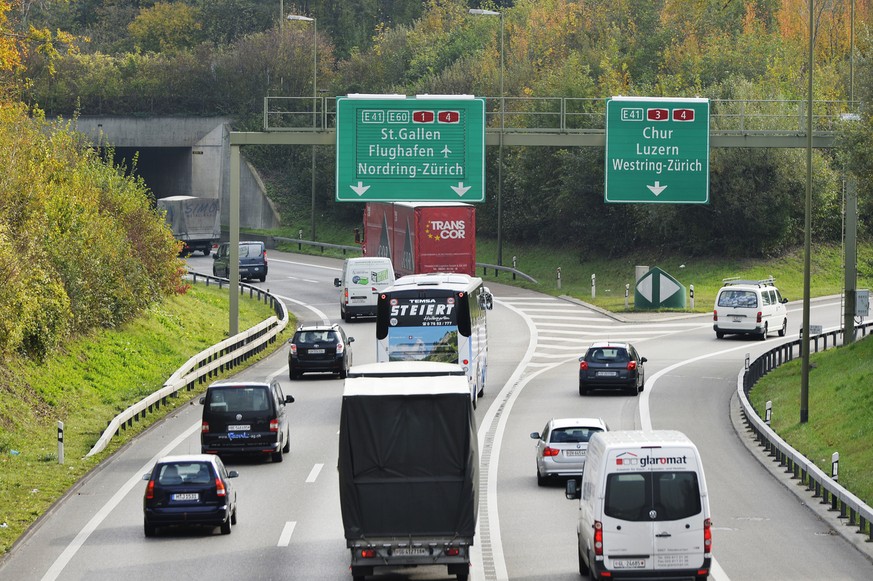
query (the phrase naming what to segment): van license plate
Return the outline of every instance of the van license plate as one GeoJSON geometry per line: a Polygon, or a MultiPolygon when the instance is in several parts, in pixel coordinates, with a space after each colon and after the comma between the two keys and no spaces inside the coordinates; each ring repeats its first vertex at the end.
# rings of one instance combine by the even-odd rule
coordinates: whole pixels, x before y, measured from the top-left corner
{"type": "Polygon", "coordinates": [[[251,430],[251,426],[249,425],[228,425],[227,427],[227,431],[249,431],[251,430]]]}
{"type": "Polygon", "coordinates": [[[646,561],[642,559],[613,559],[612,562],[612,567],[616,569],[638,569],[645,568],[646,564],[646,561]]]}
{"type": "Polygon", "coordinates": [[[195,501],[199,500],[199,493],[177,493],[172,495],[172,500],[177,501],[195,501]]]}
{"type": "Polygon", "coordinates": [[[741,317],[732,317],[731,321],[735,323],[738,323],[742,321],[741,317]]]}
{"type": "Polygon", "coordinates": [[[564,452],[565,456],[571,456],[576,457],[583,456],[587,455],[585,450],[565,450],[564,452]]]}
{"type": "Polygon", "coordinates": [[[428,556],[428,549],[424,547],[410,547],[406,548],[397,548],[392,551],[393,556],[428,556]]]}
{"type": "Polygon", "coordinates": [[[310,354],[324,354],[326,350],[322,349],[309,349],[308,352],[310,354]]]}

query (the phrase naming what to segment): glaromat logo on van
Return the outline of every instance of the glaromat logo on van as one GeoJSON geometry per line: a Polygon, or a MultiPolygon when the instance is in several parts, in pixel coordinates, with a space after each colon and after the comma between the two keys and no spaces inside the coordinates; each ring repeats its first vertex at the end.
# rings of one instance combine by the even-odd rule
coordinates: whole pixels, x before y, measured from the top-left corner
{"type": "Polygon", "coordinates": [[[653,466],[665,466],[688,465],[688,459],[686,455],[678,456],[642,456],[629,452],[624,452],[616,456],[616,465],[625,468],[629,467],[636,468],[645,468],[653,466]]]}

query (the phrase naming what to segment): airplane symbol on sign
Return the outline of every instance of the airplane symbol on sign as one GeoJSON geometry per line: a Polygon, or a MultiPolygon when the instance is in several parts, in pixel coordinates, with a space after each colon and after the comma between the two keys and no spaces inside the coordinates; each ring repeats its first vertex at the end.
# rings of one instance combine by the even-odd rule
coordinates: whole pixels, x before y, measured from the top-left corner
{"type": "Polygon", "coordinates": [[[444,157],[448,157],[448,156],[451,152],[451,151],[446,144],[441,152],[442,153],[444,154],[444,157]]]}

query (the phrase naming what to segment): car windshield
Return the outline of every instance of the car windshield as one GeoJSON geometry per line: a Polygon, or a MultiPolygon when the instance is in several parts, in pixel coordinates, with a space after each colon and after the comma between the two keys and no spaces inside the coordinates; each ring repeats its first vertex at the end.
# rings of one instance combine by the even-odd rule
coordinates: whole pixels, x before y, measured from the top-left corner
{"type": "Polygon", "coordinates": [[[586,361],[590,363],[625,363],[629,361],[629,357],[627,352],[624,348],[606,347],[601,348],[593,348],[588,351],[586,355],[586,361]]]}
{"type": "Polygon", "coordinates": [[[203,462],[175,462],[173,463],[167,463],[160,466],[158,477],[158,483],[165,486],[169,486],[189,484],[209,484],[213,478],[211,466],[207,463],[203,462]]]}
{"type": "Polygon", "coordinates": [[[589,441],[593,434],[603,431],[601,429],[588,427],[567,427],[565,428],[557,428],[552,431],[551,439],[551,443],[584,443],[589,441]]]}
{"type": "Polygon", "coordinates": [[[266,387],[239,387],[229,386],[227,387],[218,387],[207,390],[205,405],[212,412],[238,412],[251,411],[256,412],[269,411],[269,400],[266,387]]]}
{"type": "Polygon", "coordinates": [[[718,307],[725,307],[754,308],[758,306],[757,301],[757,295],[754,291],[746,290],[735,290],[722,291],[718,299],[718,307]]]}

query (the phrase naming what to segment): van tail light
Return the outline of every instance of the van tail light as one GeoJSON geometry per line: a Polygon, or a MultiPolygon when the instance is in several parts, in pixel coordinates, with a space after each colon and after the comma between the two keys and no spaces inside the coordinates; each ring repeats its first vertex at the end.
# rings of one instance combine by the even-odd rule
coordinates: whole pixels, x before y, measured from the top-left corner
{"type": "Polygon", "coordinates": [[[580,362],[580,371],[587,371],[588,369],[588,363],[584,360],[580,362]]]}
{"type": "Polygon", "coordinates": [[[209,431],[209,423],[205,421],[202,421],[201,426],[201,433],[208,433],[209,431]]]}
{"type": "Polygon", "coordinates": [[[637,366],[636,361],[629,361],[627,365],[627,370],[632,371],[634,371],[635,370],[637,366]]]}
{"type": "Polygon", "coordinates": [[[713,321],[717,322],[718,320],[718,315],[717,310],[713,310],[713,321]]]}
{"type": "Polygon", "coordinates": [[[270,422],[269,426],[269,430],[272,432],[278,432],[279,428],[279,420],[277,419],[272,419],[270,422]]]}
{"type": "Polygon", "coordinates": [[[761,323],[762,321],[762,312],[760,311],[757,312],[756,321],[757,323],[761,323]]]}
{"type": "Polygon", "coordinates": [[[149,479],[145,493],[145,497],[148,501],[154,499],[154,489],[155,483],[153,479],[149,479]]]}
{"type": "Polygon", "coordinates": [[[543,456],[546,457],[551,457],[558,456],[560,452],[560,450],[553,448],[547,446],[543,451],[543,456]]]}
{"type": "Polygon", "coordinates": [[[602,523],[599,521],[594,521],[594,550],[596,556],[603,556],[603,538],[602,523]]]}
{"type": "Polygon", "coordinates": [[[267,261],[267,253],[266,249],[262,252],[264,262],[266,265],[267,261]]]}
{"type": "Polygon", "coordinates": [[[348,304],[349,300],[349,291],[347,287],[343,289],[343,299],[346,304],[348,304]]]}
{"type": "Polygon", "coordinates": [[[216,495],[219,497],[226,497],[227,493],[226,489],[224,484],[220,478],[216,477],[215,481],[216,489],[216,495]]]}
{"type": "Polygon", "coordinates": [[[704,520],[703,532],[704,534],[704,552],[711,555],[712,549],[712,542],[711,523],[711,519],[708,518],[704,520]]]}

